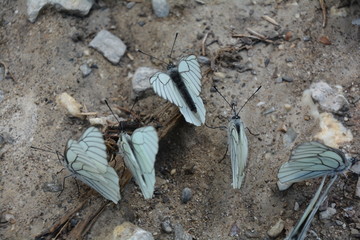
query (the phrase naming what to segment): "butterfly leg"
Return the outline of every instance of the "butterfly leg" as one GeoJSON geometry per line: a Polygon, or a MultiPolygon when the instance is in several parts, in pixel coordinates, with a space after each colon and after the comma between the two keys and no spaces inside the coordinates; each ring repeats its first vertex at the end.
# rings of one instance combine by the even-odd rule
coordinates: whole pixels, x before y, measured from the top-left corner
{"type": "MultiPolygon", "coordinates": [[[[65,176],[63,179],[62,189],[58,195],[58,197],[61,195],[65,187],[65,182],[66,178],[73,176],[74,175],[67,175],[69,176],[65,176]]],[[[63,169],[60,171],[61,172],[63,169]]]]}
{"type": "Polygon", "coordinates": [[[227,154],[228,150],[228,144],[226,150],[226,151],[222,159],[219,160],[218,163],[221,163],[225,158],[227,154]]]}
{"type": "Polygon", "coordinates": [[[249,131],[249,133],[254,136],[259,136],[261,134],[257,133],[257,134],[252,133],[248,127],[245,128],[249,131]]]}

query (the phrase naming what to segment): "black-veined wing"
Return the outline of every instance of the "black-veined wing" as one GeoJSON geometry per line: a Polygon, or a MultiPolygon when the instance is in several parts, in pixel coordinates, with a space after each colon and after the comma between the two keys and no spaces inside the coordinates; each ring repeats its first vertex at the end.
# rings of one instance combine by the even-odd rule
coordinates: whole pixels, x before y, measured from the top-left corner
{"type": "Polygon", "coordinates": [[[72,172],[74,176],[99,192],[103,197],[116,203],[121,199],[120,194],[119,179],[115,170],[108,164],[105,143],[101,133],[96,127],[89,127],[83,134],[78,141],[74,140],[69,140],[66,147],[64,157],[66,167],[72,172]]]}
{"type": "Polygon", "coordinates": [[[155,185],[155,171],[154,166],[158,149],[158,137],[155,128],[151,126],[136,129],[131,137],[125,133],[121,133],[121,139],[119,139],[119,147],[124,157],[125,163],[130,170],[137,184],[140,188],[145,199],[151,199],[153,194],[155,185]]]}
{"type": "Polygon", "coordinates": [[[294,149],[292,153],[288,162],[283,164],[279,170],[278,177],[281,183],[289,183],[298,182],[309,179],[327,175],[334,174],[344,171],[350,167],[351,163],[340,150],[332,148],[318,142],[307,142],[301,144],[294,149]]]}
{"type": "Polygon", "coordinates": [[[248,142],[247,137],[245,133],[244,123],[238,118],[232,118],[228,125],[228,142],[230,150],[230,154],[232,167],[233,182],[232,184],[234,189],[240,189],[245,176],[245,169],[247,161],[248,155],[248,142]]]}

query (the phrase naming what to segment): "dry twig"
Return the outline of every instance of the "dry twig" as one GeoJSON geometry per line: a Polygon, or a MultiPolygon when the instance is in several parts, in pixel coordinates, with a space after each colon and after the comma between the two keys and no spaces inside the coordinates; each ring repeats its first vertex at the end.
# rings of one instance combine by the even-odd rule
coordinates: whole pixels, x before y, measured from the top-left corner
{"type": "Polygon", "coordinates": [[[327,22],[326,7],[325,0],[319,0],[322,11],[322,15],[323,19],[322,27],[325,28],[327,22]]]}

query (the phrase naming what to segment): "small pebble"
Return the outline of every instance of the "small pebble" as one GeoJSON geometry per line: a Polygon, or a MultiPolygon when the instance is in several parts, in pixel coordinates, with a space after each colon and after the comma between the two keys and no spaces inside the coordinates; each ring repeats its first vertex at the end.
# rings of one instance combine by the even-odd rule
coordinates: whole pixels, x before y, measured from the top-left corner
{"type": "Polygon", "coordinates": [[[7,213],[5,215],[4,213],[4,218],[6,222],[8,222],[12,224],[15,224],[16,223],[14,215],[7,213]]]}
{"type": "Polygon", "coordinates": [[[4,93],[1,89],[0,91],[0,103],[3,101],[4,97],[4,93]]]}
{"type": "Polygon", "coordinates": [[[4,80],[5,78],[5,70],[4,66],[0,63],[0,81],[4,80]]]}
{"type": "Polygon", "coordinates": [[[267,233],[270,237],[275,238],[280,235],[283,230],[285,225],[283,220],[281,219],[279,219],[277,223],[270,228],[267,233]]]}
{"type": "Polygon", "coordinates": [[[358,230],[354,228],[350,228],[351,234],[351,236],[355,238],[359,238],[360,237],[360,233],[359,230],[358,230]]]}
{"type": "Polygon", "coordinates": [[[299,209],[299,203],[297,202],[295,202],[294,207],[294,211],[298,211],[299,209]]]}
{"type": "Polygon", "coordinates": [[[184,188],[182,192],[181,198],[181,202],[185,204],[189,201],[191,200],[192,196],[192,190],[189,188],[184,188]]]}
{"type": "Polygon", "coordinates": [[[336,209],[329,207],[325,210],[326,211],[320,212],[320,219],[329,219],[334,215],[336,214],[336,209]]]}
{"type": "Polygon", "coordinates": [[[168,16],[170,9],[169,5],[166,0],[152,0],[152,7],[154,12],[156,16],[161,18],[166,17],[168,16]]]}
{"type": "Polygon", "coordinates": [[[293,58],[287,58],[286,57],[285,62],[289,63],[294,61],[293,58]]]}
{"type": "Polygon", "coordinates": [[[176,224],[174,228],[174,240],[192,240],[193,238],[190,234],[185,231],[184,230],[182,225],[180,224],[176,224]]]}
{"type": "Polygon", "coordinates": [[[283,81],[288,82],[293,82],[293,78],[287,76],[283,76],[282,79],[283,81]]]}
{"type": "Polygon", "coordinates": [[[177,171],[175,170],[177,169],[173,169],[170,171],[170,175],[175,175],[177,171]]]}
{"type": "Polygon", "coordinates": [[[236,222],[234,222],[230,229],[229,236],[232,237],[238,237],[240,232],[240,228],[237,226],[236,222]]]}
{"type": "Polygon", "coordinates": [[[225,73],[219,72],[215,72],[214,75],[215,76],[220,78],[223,79],[226,77],[225,73]]]}
{"type": "Polygon", "coordinates": [[[267,67],[268,66],[270,62],[270,58],[266,58],[264,61],[264,66],[267,67]]]}
{"type": "Polygon", "coordinates": [[[87,65],[89,64],[84,63],[86,64],[82,64],[80,67],[80,69],[82,73],[83,78],[87,77],[92,71],[92,69],[87,65]]]}
{"type": "Polygon", "coordinates": [[[210,59],[204,56],[198,56],[197,58],[199,63],[202,64],[206,65],[210,65],[211,62],[210,59]]]}
{"type": "Polygon", "coordinates": [[[284,107],[286,111],[290,111],[292,108],[293,107],[289,104],[284,104],[284,107]]]}
{"type": "Polygon", "coordinates": [[[134,7],[136,3],[137,2],[128,2],[126,5],[127,8],[130,9],[134,7]]]}
{"type": "Polygon", "coordinates": [[[271,109],[266,110],[261,114],[266,115],[267,115],[276,111],[276,108],[274,107],[269,108],[271,109]]]}
{"type": "Polygon", "coordinates": [[[58,192],[62,191],[62,185],[58,183],[54,182],[48,182],[43,184],[42,188],[44,192],[58,192]]]}
{"type": "Polygon", "coordinates": [[[279,83],[283,82],[283,81],[282,77],[279,77],[275,79],[275,83],[279,83]]]}
{"type": "Polygon", "coordinates": [[[311,37],[309,36],[304,36],[303,39],[304,42],[307,42],[311,40],[311,37]]]}
{"type": "Polygon", "coordinates": [[[143,21],[139,21],[138,24],[138,25],[142,27],[147,23],[143,21]]]}
{"type": "Polygon", "coordinates": [[[294,142],[298,134],[292,127],[290,127],[287,132],[283,135],[283,141],[284,145],[288,147],[289,146],[294,142]]]}
{"type": "Polygon", "coordinates": [[[161,228],[163,232],[168,233],[172,233],[173,230],[171,226],[171,222],[169,218],[165,218],[163,222],[161,224],[161,228]]]}

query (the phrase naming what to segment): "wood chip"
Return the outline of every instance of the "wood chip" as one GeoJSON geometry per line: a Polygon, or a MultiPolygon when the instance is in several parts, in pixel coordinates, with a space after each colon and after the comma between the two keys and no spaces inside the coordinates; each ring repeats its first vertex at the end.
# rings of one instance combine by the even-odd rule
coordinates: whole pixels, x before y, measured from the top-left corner
{"type": "Polygon", "coordinates": [[[319,42],[325,45],[331,45],[332,44],[328,37],[326,36],[322,36],[319,38],[319,42]]]}

